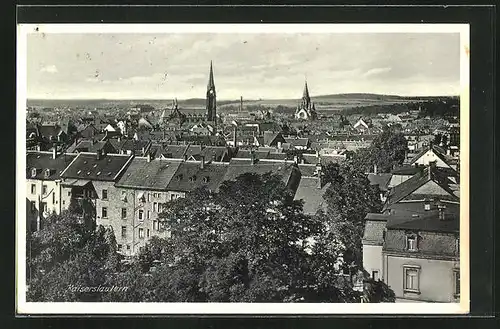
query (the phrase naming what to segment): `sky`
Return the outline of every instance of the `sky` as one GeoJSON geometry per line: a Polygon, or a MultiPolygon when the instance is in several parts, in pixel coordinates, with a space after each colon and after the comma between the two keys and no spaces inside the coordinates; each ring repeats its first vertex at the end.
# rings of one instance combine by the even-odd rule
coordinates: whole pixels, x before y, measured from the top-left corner
{"type": "Polygon", "coordinates": [[[30,33],[27,37],[27,98],[54,99],[170,99],[205,98],[210,61],[213,61],[217,99],[237,99],[241,96],[247,99],[296,99],[301,97],[306,78],[311,96],[342,93],[371,93],[410,96],[435,96],[458,95],[460,91],[460,37],[458,33],[374,33],[352,34],[329,33],[313,34],[220,34],[212,33],[168,34],[120,33],[112,34],[80,33],[76,34],[30,33]]]}

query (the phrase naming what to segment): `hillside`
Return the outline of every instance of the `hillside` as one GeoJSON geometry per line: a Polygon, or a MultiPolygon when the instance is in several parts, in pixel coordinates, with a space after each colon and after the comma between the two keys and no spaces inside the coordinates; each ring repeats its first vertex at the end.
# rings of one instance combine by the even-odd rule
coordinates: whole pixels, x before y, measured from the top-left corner
{"type": "MultiPolygon", "coordinates": [[[[391,95],[365,94],[363,93],[353,93],[351,94],[343,94],[323,95],[311,97],[318,110],[340,110],[362,106],[399,104],[398,103],[418,102],[441,99],[446,99],[451,97],[410,97],[391,95]]],[[[143,104],[148,104],[158,109],[170,107],[173,100],[119,100],[97,99],[71,99],[67,100],[57,99],[52,100],[44,99],[27,99],[27,106],[39,108],[86,108],[90,109],[97,108],[119,108],[124,109],[143,104]]],[[[286,107],[296,107],[299,101],[298,99],[270,99],[248,100],[244,100],[244,106],[254,106],[275,107],[279,105],[286,107]]],[[[178,100],[179,108],[205,108],[205,98],[191,98],[193,99],[178,100]]],[[[218,100],[217,102],[219,109],[230,108],[237,108],[240,104],[240,100],[218,100]]]]}

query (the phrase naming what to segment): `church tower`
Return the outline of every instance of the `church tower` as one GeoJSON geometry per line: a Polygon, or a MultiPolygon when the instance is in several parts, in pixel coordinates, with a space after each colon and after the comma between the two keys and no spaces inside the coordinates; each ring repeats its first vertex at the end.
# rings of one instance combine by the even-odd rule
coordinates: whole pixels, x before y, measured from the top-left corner
{"type": "Polygon", "coordinates": [[[317,114],[315,106],[310,97],[307,82],[306,80],[304,87],[302,99],[300,103],[298,104],[297,109],[295,113],[295,118],[305,120],[313,120],[317,119],[317,114]]]}
{"type": "Polygon", "coordinates": [[[210,63],[210,68],[209,79],[207,87],[206,99],[207,121],[211,121],[215,123],[217,119],[216,112],[216,93],[213,74],[212,60],[210,63]]]}

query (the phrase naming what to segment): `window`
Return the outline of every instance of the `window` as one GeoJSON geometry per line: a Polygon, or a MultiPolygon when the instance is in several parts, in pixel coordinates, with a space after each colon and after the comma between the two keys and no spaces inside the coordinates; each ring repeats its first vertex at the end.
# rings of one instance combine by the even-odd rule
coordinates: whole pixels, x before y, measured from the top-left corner
{"type": "Polygon", "coordinates": [[[37,169],[35,168],[34,167],[31,171],[31,177],[35,177],[37,174],[37,169]]]}
{"type": "Polygon", "coordinates": [[[419,267],[409,266],[405,266],[404,269],[404,291],[407,292],[419,292],[419,273],[420,269],[419,267]]]}
{"type": "Polygon", "coordinates": [[[108,191],[105,189],[103,189],[102,192],[102,200],[108,200],[108,191]]]}
{"type": "Polygon", "coordinates": [[[101,217],[103,218],[107,218],[107,207],[102,207],[101,212],[101,217]]]}
{"type": "Polygon", "coordinates": [[[150,212],[148,209],[147,214],[147,219],[150,219],[150,212]]]}
{"type": "MultiPolygon", "coordinates": [[[[122,238],[126,238],[127,234],[127,228],[126,226],[122,226],[121,229],[121,236],[122,238]]],[[[128,245],[127,248],[128,250],[128,245]]]]}
{"type": "Polygon", "coordinates": [[[415,235],[408,235],[406,239],[406,249],[409,251],[417,251],[417,236],[415,235]]]}
{"type": "Polygon", "coordinates": [[[52,203],[55,204],[56,203],[55,198],[55,193],[52,193],[52,203]]]}
{"type": "Polygon", "coordinates": [[[149,193],[147,193],[147,201],[150,202],[151,200],[151,194],[149,193]]]}
{"type": "Polygon", "coordinates": [[[138,213],[138,218],[140,221],[144,220],[144,216],[143,215],[144,211],[143,210],[139,210],[138,213]]]}
{"type": "Polygon", "coordinates": [[[204,183],[208,183],[210,181],[210,177],[209,176],[205,176],[203,180],[204,183]]]}
{"type": "Polygon", "coordinates": [[[47,193],[47,185],[42,185],[42,195],[46,195],[47,193]]]}
{"type": "Polygon", "coordinates": [[[127,195],[125,191],[122,191],[121,194],[121,200],[125,202],[127,202],[127,195]]]}
{"type": "Polygon", "coordinates": [[[143,239],[144,237],[144,229],[143,228],[139,228],[139,238],[143,239]]]}
{"type": "Polygon", "coordinates": [[[31,212],[35,212],[36,210],[36,203],[35,201],[31,201],[30,204],[30,206],[31,212]]]}
{"type": "Polygon", "coordinates": [[[128,250],[130,250],[130,245],[127,245],[126,248],[128,250]]]}
{"type": "Polygon", "coordinates": [[[117,247],[118,250],[121,250],[122,248],[122,244],[118,244],[117,247]]]}
{"type": "Polygon", "coordinates": [[[457,298],[460,296],[460,273],[459,269],[455,269],[453,272],[454,280],[454,297],[457,298]]]}
{"type": "Polygon", "coordinates": [[[153,211],[156,212],[158,211],[158,204],[159,203],[155,202],[153,204],[153,211]]]}
{"type": "Polygon", "coordinates": [[[46,169],[45,172],[45,178],[51,177],[50,176],[51,172],[50,169],[46,169]]]}
{"type": "Polygon", "coordinates": [[[36,185],[35,184],[31,184],[31,194],[36,194],[36,185]]]}
{"type": "Polygon", "coordinates": [[[459,238],[456,238],[455,242],[456,254],[458,254],[459,256],[460,252],[460,242],[459,238]]]}
{"type": "Polygon", "coordinates": [[[372,271],[372,279],[376,281],[380,280],[379,279],[379,272],[377,271],[372,271]]]}
{"type": "Polygon", "coordinates": [[[159,229],[159,224],[158,226],[159,222],[156,220],[154,220],[153,223],[153,230],[158,231],[159,229]]]}
{"type": "Polygon", "coordinates": [[[71,195],[71,191],[68,191],[67,195],[70,196],[71,195]]]}
{"type": "Polygon", "coordinates": [[[121,218],[124,219],[127,217],[127,210],[126,208],[122,208],[121,211],[121,218]]]}
{"type": "Polygon", "coordinates": [[[147,236],[149,239],[150,235],[150,229],[147,229],[147,236]]]}

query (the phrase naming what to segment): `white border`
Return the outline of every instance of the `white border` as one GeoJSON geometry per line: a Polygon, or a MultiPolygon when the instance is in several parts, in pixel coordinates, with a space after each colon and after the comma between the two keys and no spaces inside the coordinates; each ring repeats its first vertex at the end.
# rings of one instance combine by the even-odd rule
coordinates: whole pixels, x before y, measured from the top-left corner
{"type": "Polygon", "coordinates": [[[21,314],[257,314],[438,314],[444,313],[461,314],[469,312],[469,191],[469,48],[469,24],[463,24],[142,24],[18,24],[17,40],[17,121],[16,224],[16,313],[21,314]],[[26,86],[26,51],[27,33],[33,33],[37,27],[39,33],[285,33],[289,34],[300,33],[460,33],[460,91],[461,160],[460,164],[461,178],[461,211],[460,242],[461,295],[460,303],[404,303],[376,304],[288,303],[32,303],[26,302],[26,265],[25,261],[26,245],[26,208],[22,200],[26,194],[25,174],[26,162],[25,152],[26,110],[27,91],[26,86]]]}

